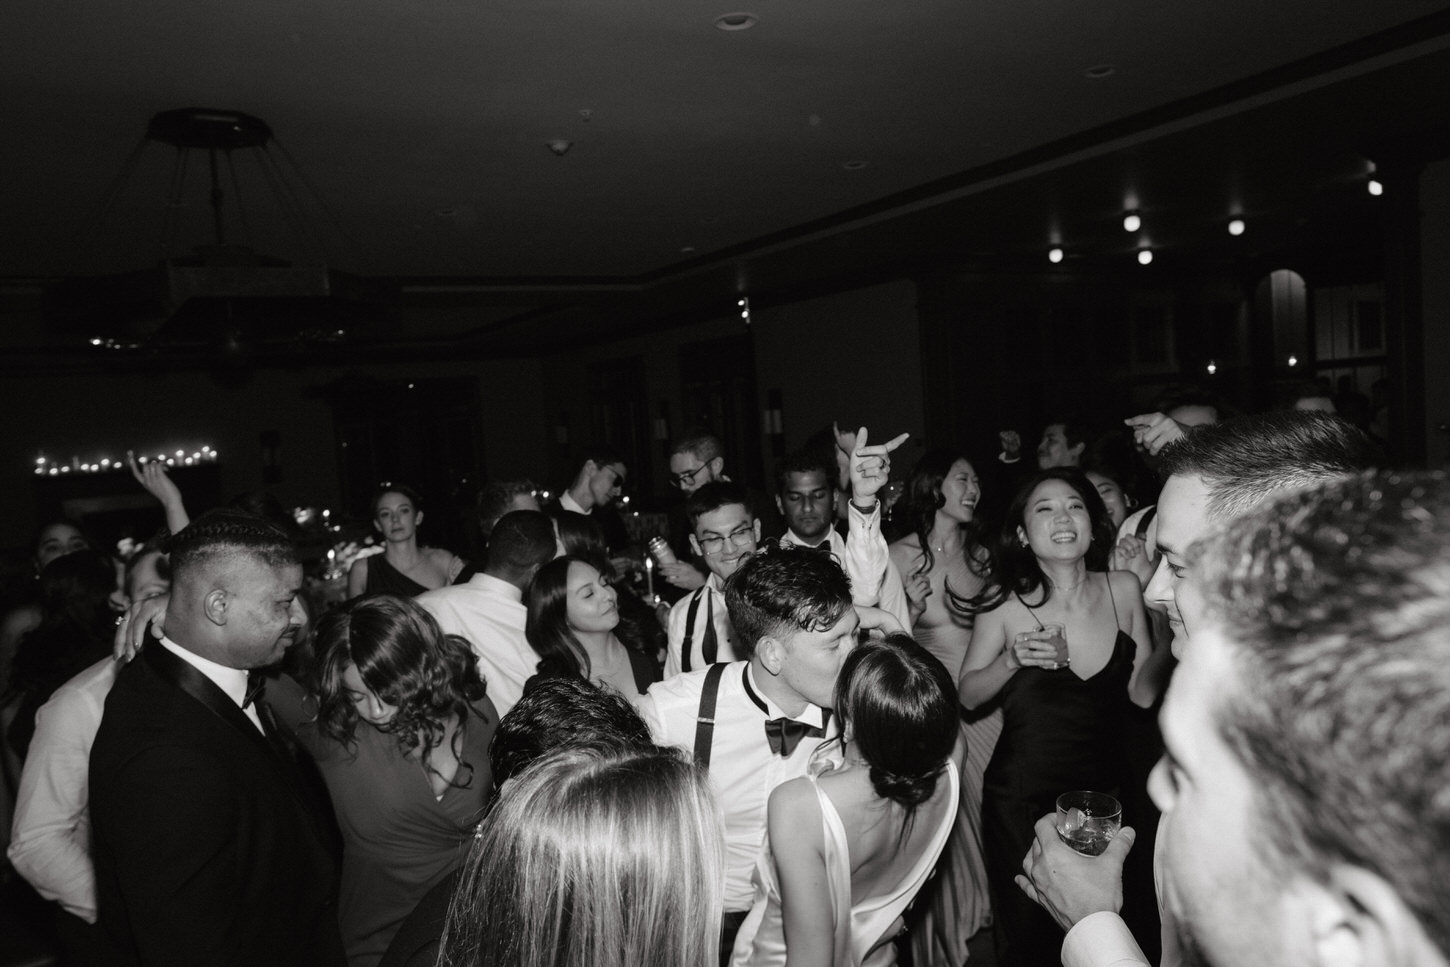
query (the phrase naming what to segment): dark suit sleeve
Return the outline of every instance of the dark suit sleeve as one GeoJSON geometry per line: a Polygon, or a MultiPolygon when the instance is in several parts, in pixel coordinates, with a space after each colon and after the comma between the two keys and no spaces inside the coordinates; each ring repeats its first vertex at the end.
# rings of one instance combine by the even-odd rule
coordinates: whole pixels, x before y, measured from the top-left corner
{"type": "Polygon", "coordinates": [[[238,779],[212,756],[164,744],[141,750],[115,780],[114,804],[125,811],[128,833],[111,847],[133,933],[143,963],[174,965],[244,965],[248,926],[244,921],[243,887],[256,868],[238,850],[238,779]]]}

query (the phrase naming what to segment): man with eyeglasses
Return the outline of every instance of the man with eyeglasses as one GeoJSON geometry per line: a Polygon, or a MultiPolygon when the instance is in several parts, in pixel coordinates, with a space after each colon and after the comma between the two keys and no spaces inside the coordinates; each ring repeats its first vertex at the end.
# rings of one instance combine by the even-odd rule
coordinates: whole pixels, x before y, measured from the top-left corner
{"type": "Polygon", "coordinates": [[[693,532],[688,536],[691,549],[703,559],[710,573],[699,588],[674,604],[667,619],[667,655],[664,668],[665,678],[720,662],[732,662],[744,657],[736,651],[736,639],[725,607],[724,583],[756,549],[761,527],[753,512],[746,489],[730,481],[716,480],[695,489],[686,500],[686,510],[693,532]]]}
{"type": "MultiPolygon", "coordinates": [[[[703,432],[693,432],[674,443],[669,460],[669,484],[682,493],[684,500],[671,510],[669,522],[670,543],[679,560],[675,563],[661,565],[658,572],[667,584],[684,591],[694,591],[704,586],[711,572],[708,561],[702,561],[692,543],[695,525],[688,508],[689,499],[704,486],[717,482],[728,482],[732,480],[724,471],[723,444],[717,436],[703,432]]],[[[763,497],[752,489],[747,489],[746,494],[752,514],[762,527],[757,528],[757,533],[778,533],[778,522],[773,514],[774,509],[763,497]]]]}

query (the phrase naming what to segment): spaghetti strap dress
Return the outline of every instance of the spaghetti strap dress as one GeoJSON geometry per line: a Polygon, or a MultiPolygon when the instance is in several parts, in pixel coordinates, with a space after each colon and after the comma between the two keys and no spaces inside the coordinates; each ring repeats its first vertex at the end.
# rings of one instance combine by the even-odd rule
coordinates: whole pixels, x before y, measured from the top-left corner
{"type": "MultiPolygon", "coordinates": [[[[959,791],[956,765],[949,761],[932,797],[918,808],[913,821],[933,830],[925,848],[895,884],[875,895],[852,904],[851,859],[846,829],[830,798],[817,784],[819,773],[832,764],[824,757],[808,774],[820,805],[827,878],[824,889],[829,893],[834,920],[834,967],[890,967],[897,962],[893,940],[900,930],[902,914],[931,875],[953,825],[957,811],[959,791]]],[[[755,868],[756,901],[738,933],[730,967],[782,967],[787,960],[780,887],[768,835],[755,868]]]]}
{"type": "Polygon", "coordinates": [[[1070,666],[1053,670],[1032,666],[1021,668],[1000,691],[1004,727],[984,777],[983,835],[1002,962],[1017,967],[1057,967],[1064,933],[1052,919],[1016,886],[1013,879],[1032,844],[1036,820],[1055,809],[1057,795],[1070,790],[1091,790],[1118,795],[1125,777],[1124,737],[1127,691],[1137,645],[1119,624],[1110,658],[1102,669],[1084,680],[1070,666]]]}

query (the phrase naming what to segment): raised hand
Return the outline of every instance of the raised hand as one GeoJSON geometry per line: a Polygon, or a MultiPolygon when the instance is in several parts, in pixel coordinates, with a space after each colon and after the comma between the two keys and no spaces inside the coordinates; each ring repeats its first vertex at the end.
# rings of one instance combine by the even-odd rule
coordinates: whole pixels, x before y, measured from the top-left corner
{"type": "Polygon", "coordinates": [[[862,426],[855,435],[855,446],[850,455],[850,476],[852,501],[864,507],[874,504],[879,490],[890,481],[890,454],[909,438],[909,433],[902,433],[884,444],[868,445],[868,429],[862,426]]]}
{"type": "Polygon", "coordinates": [[[1166,446],[1182,438],[1185,433],[1185,428],[1160,411],[1131,417],[1124,421],[1126,425],[1133,428],[1135,443],[1154,457],[1166,446]]]}

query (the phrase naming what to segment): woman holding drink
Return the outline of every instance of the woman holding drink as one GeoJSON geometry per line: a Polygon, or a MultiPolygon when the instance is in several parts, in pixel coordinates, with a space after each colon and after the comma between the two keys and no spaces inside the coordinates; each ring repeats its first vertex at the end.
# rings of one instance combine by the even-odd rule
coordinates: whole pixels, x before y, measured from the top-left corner
{"type": "Polygon", "coordinates": [[[1146,707],[1152,697],[1138,686],[1138,671],[1150,647],[1139,579],[1129,572],[1105,571],[1115,537],[1100,495],[1080,470],[1054,467],[1031,478],[1013,500],[992,551],[991,582],[973,599],[953,602],[978,613],[959,684],[960,702],[970,710],[999,697],[1004,713],[1003,731],[985,775],[983,834],[1003,961],[1023,967],[1058,963],[1062,932],[1012,881],[1032,841],[1034,821],[1055,809],[1058,794],[1080,788],[1116,794],[1124,780],[1124,713],[1129,699],[1146,707]]]}

